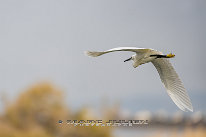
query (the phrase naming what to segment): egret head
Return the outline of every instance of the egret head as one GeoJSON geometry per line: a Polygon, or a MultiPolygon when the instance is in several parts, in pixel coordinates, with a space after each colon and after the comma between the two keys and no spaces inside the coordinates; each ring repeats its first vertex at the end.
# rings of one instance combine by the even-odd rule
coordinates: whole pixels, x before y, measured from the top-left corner
{"type": "Polygon", "coordinates": [[[141,66],[141,63],[137,61],[135,61],[135,58],[136,55],[134,55],[128,59],[127,59],[123,62],[126,62],[132,60],[134,61],[133,64],[134,69],[135,68],[139,66],[140,64],[141,66]]]}
{"type": "Polygon", "coordinates": [[[134,60],[135,55],[133,55],[133,56],[129,58],[124,61],[125,62],[132,60],[134,60]]]}
{"type": "Polygon", "coordinates": [[[123,61],[126,62],[132,60],[132,57],[129,58],[123,61]]]}

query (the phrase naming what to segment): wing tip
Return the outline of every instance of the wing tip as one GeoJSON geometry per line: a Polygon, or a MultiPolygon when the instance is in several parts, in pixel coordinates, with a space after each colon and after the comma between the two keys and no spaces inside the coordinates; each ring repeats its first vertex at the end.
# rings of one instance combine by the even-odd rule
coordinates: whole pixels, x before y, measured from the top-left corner
{"type": "Polygon", "coordinates": [[[187,112],[193,112],[193,108],[180,108],[182,111],[187,112]]]}
{"type": "Polygon", "coordinates": [[[189,108],[186,108],[191,112],[193,112],[193,107],[189,108]]]}
{"type": "Polygon", "coordinates": [[[169,94],[169,95],[173,101],[177,106],[178,108],[185,112],[190,112],[188,111],[193,112],[193,107],[189,98],[190,97],[186,98],[186,101],[182,99],[181,100],[181,96],[178,96],[173,94],[169,94]]]}
{"type": "Polygon", "coordinates": [[[91,57],[96,57],[101,55],[105,53],[104,52],[100,52],[90,51],[85,51],[84,54],[91,57]]]}
{"type": "Polygon", "coordinates": [[[180,109],[186,112],[193,112],[193,108],[192,104],[188,105],[182,104],[181,108],[180,106],[176,104],[180,109]]]}

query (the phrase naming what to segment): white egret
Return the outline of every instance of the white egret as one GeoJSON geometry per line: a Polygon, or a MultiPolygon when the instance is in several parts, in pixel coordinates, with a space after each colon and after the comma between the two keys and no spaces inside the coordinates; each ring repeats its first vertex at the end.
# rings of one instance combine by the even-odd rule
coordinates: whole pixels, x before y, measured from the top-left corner
{"type": "Polygon", "coordinates": [[[176,105],[182,110],[185,111],[193,111],[193,108],[189,97],[186,90],[183,85],[178,75],[173,67],[169,61],[168,58],[173,58],[175,55],[171,53],[166,55],[165,56],[162,52],[152,49],[141,48],[131,47],[117,47],[119,48],[114,48],[106,51],[100,52],[90,51],[86,51],[86,54],[89,56],[95,57],[108,53],[118,51],[129,51],[137,53],[125,61],[124,62],[132,60],[134,61],[133,64],[134,69],[140,65],[147,63],[152,62],[159,74],[162,82],[167,91],[168,94],[176,105]]]}

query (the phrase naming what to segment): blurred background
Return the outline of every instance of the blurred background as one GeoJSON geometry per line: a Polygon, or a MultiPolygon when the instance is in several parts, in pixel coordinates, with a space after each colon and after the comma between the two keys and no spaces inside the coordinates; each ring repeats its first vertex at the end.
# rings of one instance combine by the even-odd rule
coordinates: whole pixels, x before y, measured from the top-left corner
{"type": "Polygon", "coordinates": [[[95,136],[109,137],[138,136],[206,136],[206,100],[206,80],[205,76],[206,64],[205,60],[206,26],[206,2],[202,0],[173,0],[169,1],[161,0],[83,0],[78,1],[72,0],[12,0],[8,1],[0,1],[0,116],[0,137],[32,137],[36,136],[45,137],[76,136],[80,137],[95,136]],[[151,63],[146,64],[134,69],[131,62],[122,62],[134,54],[129,52],[118,52],[95,58],[90,58],[84,55],[84,51],[89,50],[100,51],[121,46],[143,47],[159,50],[166,54],[172,52],[177,56],[170,60],[183,82],[191,99],[195,112],[182,112],[171,100],[163,86],[157,72],[151,63]],[[149,120],[149,125],[145,127],[124,128],[96,127],[70,127],[65,124],[58,124],[59,119],[63,120],[72,119],[145,119],[149,120]]]}

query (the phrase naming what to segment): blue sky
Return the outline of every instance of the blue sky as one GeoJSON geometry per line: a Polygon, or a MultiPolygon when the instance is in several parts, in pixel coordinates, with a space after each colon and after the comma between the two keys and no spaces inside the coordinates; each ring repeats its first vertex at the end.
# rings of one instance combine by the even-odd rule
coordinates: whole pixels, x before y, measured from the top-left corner
{"type": "Polygon", "coordinates": [[[84,0],[80,1],[70,0],[29,0],[31,1],[22,0],[16,1],[0,1],[0,71],[0,94],[5,93],[12,99],[16,98],[18,94],[28,87],[28,86],[41,81],[50,81],[62,88],[66,93],[66,98],[69,105],[74,108],[78,108],[85,104],[98,107],[98,104],[102,97],[106,97],[112,102],[116,100],[121,102],[122,106],[135,111],[146,109],[154,111],[162,108],[168,111],[177,111],[178,109],[170,99],[165,90],[154,67],[150,64],[146,64],[134,69],[131,62],[126,63],[122,62],[134,53],[121,52],[110,54],[96,58],[91,58],[87,57],[82,53],[86,50],[105,50],[116,47],[123,46],[127,46],[151,48],[159,50],[166,54],[172,52],[177,56],[171,61],[184,84],[197,111],[201,111],[205,110],[202,106],[206,103],[204,98],[206,97],[206,80],[205,75],[206,65],[205,60],[206,26],[206,2],[203,0],[173,0],[169,1],[159,0],[155,1],[149,0],[84,0]],[[138,99],[145,103],[143,105],[139,105],[138,99]],[[146,97],[151,98],[147,103],[146,97]]]}

